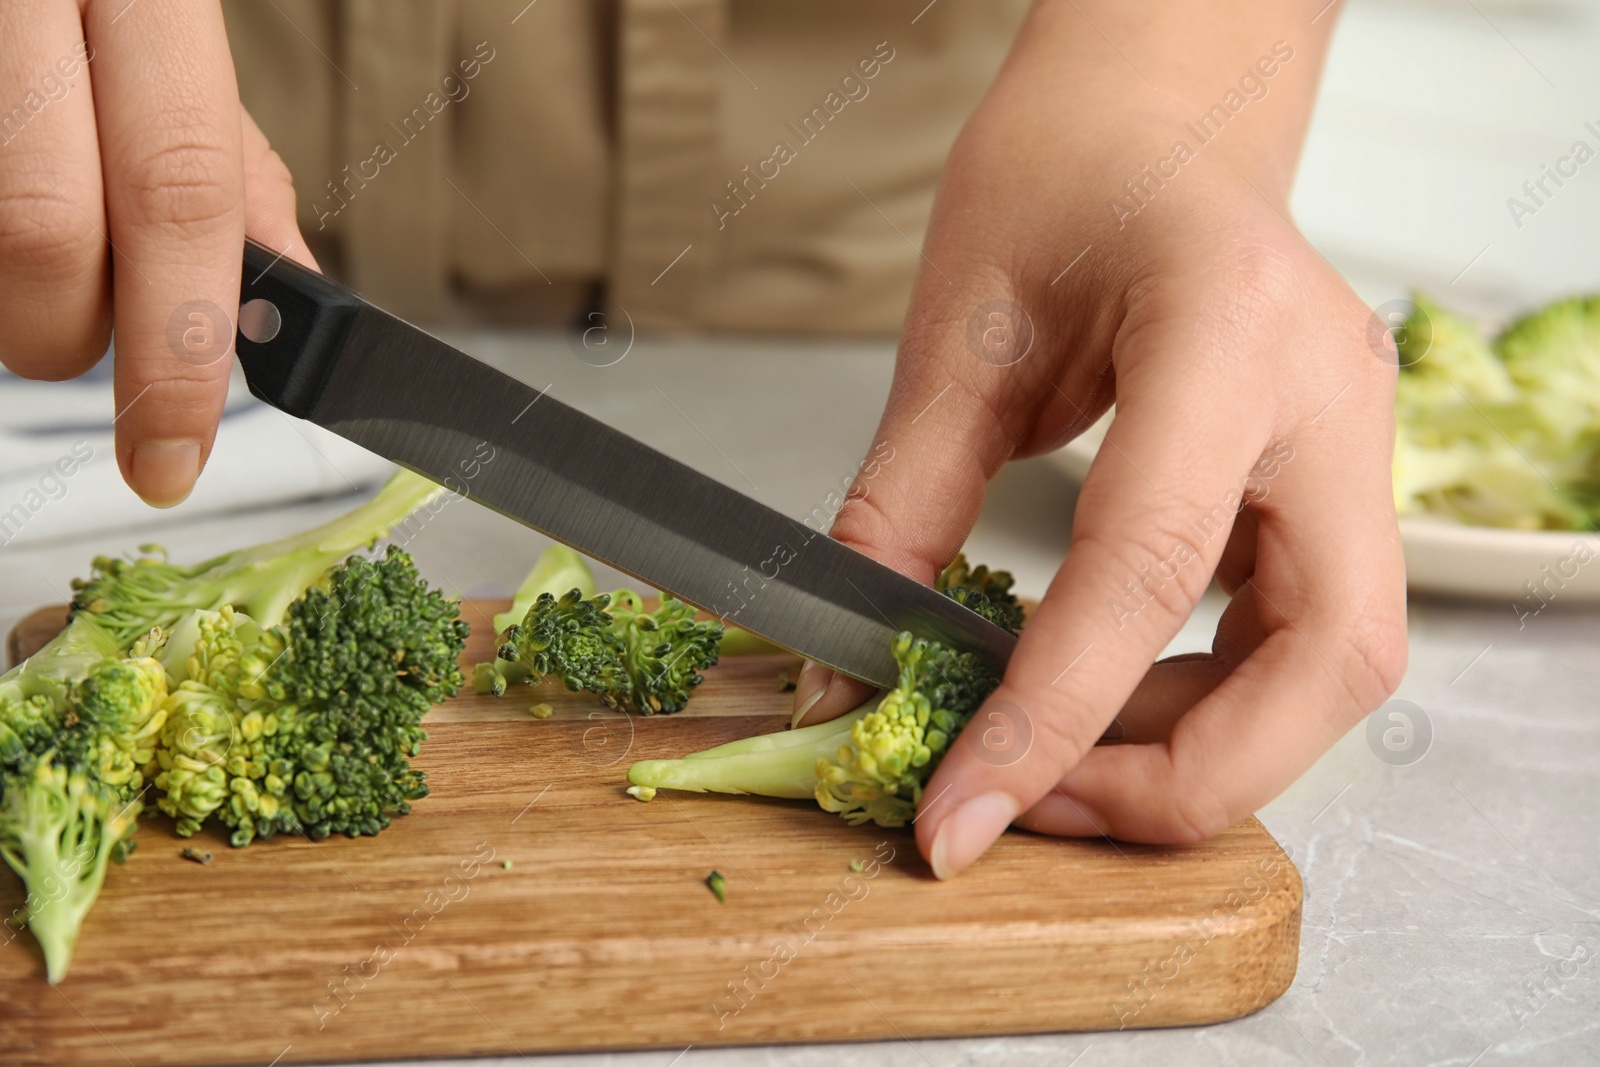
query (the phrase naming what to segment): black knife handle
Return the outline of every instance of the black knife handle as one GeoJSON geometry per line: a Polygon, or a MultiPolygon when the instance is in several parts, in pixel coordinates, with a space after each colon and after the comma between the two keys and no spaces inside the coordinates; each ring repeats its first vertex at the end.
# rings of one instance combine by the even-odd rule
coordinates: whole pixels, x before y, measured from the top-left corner
{"type": "Polygon", "coordinates": [[[241,310],[236,349],[251,392],[260,399],[298,418],[309,418],[340,353],[345,338],[363,301],[349,289],[247,238],[244,251],[240,298],[241,310]],[[259,343],[245,336],[246,326],[272,314],[263,306],[247,307],[254,300],[266,300],[277,313],[277,329],[259,343]]]}

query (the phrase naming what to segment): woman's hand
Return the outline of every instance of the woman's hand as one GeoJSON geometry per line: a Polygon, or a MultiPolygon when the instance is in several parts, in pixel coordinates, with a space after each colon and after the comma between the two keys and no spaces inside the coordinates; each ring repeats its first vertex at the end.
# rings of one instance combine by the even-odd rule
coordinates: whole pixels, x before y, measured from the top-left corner
{"type": "Polygon", "coordinates": [[[219,5],[211,0],[11,0],[0,10],[0,243],[0,363],[25,378],[59,380],[82,374],[104,354],[114,326],[116,341],[115,422],[118,464],[129,485],[152,505],[169,506],[188,496],[212,446],[231,367],[245,233],[310,266],[313,262],[296,226],[290,175],[241,105],[219,5]]]}
{"type": "MultiPolygon", "coordinates": [[[[966,127],[946,167],[878,441],[897,455],[839,513],[834,536],[927,583],[960,547],[976,519],[987,482],[1007,459],[1050,451],[1085,430],[1114,400],[1117,414],[1080,493],[1067,558],[1021,638],[1003,681],[929,782],[915,827],[920,847],[941,879],[967,868],[1010,823],[1045,833],[1187,843],[1219,833],[1272,799],[1396,687],[1406,665],[1404,579],[1390,487],[1394,361],[1368,342],[1369,311],[1287,219],[1286,199],[1326,27],[1275,25],[1281,4],[1175,5],[1171,11],[1046,0],[1035,9],[995,86],[966,127]],[[1152,663],[1189,615],[1213,576],[1231,598],[1210,653],[1152,663]],[[1190,124],[1231,90],[1245,103],[1203,144],[1190,124]],[[1095,747],[1119,712],[1128,743],[1095,747]],[[986,750],[984,736],[1007,738],[1005,752],[986,750]],[[1237,26],[1194,25],[1199,16],[1237,26]]],[[[811,723],[861,702],[862,687],[808,666],[795,700],[811,723]]]]}

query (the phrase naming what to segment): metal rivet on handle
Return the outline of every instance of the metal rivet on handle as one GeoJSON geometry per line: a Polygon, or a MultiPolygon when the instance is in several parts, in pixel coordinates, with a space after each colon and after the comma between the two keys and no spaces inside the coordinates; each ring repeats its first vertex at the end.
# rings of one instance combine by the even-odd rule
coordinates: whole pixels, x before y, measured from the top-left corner
{"type": "Polygon", "coordinates": [[[239,312],[238,327],[240,333],[249,341],[259,344],[264,344],[273,340],[281,330],[282,318],[279,309],[269,300],[262,298],[255,298],[242,305],[239,312]]]}

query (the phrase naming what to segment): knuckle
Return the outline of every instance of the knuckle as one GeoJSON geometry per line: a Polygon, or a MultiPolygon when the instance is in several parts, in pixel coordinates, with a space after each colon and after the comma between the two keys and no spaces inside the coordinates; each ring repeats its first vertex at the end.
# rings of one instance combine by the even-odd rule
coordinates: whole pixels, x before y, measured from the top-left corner
{"type": "Polygon", "coordinates": [[[1298,300],[1303,282],[1298,266],[1286,251],[1270,243],[1248,241],[1227,250],[1225,263],[1231,268],[1223,273],[1233,310],[1241,315],[1240,323],[1255,326],[1267,326],[1277,331],[1283,307],[1298,300]]]}
{"type": "Polygon", "coordinates": [[[1377,707],[1399,687],[1409,662],[1404,610],[1384,609],[1362,612],[1346,627],[1346,673],[1356,701],[1358,714],[1363,715],[1377,707]]]}
{"type": "Polygon", "coordinates": [[[1174,521],[1158,519],[1139,524],[1138,532],[1114,535],[1098,530],[1087,530],[1073,539],[1073,550],[1091,552],[1109,561],[1107,570],[1114,585],[1113,595],[1125,600],[1124,606],[1130,611],[1141,611],[1152,606],[1164,621],[1186,620],[1199,602],[1210,580],[1210,569],[1174,521]]]}
{"type": "Polygon", "coordinates": [[[1168,800],[1162,833],[1170,844],[1185,845],[1197,844],[1225,832],[1235,822],[1221,800],[1214,792],[1200,784],[1191,782],[1182,787],[1168,800]]]}
{"type": "Polygon", "coordinates": [[[1094,741],[1085,735],[1098,732],[1088,728],[1085,714],[1058,708],[1055,712],[1043,717],[1048,740],[1044,746],[1035,746],[1040,755],[1047,760],[1053,773],[1063,775],[1079,765],[1093,746],[1094,741]]]}
{"type": "Polygon", "coordinates": [[[155,145],[132,161],[122,175],[122,186],[137,222],[146,225],[201,226],[218,221],[242,209],[236,181],[241,167],[240,159],[222,145],[221,141],[194,125],[157,139],[155,145]]]}
{"type": "Polygon", "coordinates": [[[11,273],[45,285],[59,285],[73,282],[101,269],[105,249],[104,239],[79,209],[63,194],[51,189],[7,192],[0,195],[0,263],[11,273]]]}

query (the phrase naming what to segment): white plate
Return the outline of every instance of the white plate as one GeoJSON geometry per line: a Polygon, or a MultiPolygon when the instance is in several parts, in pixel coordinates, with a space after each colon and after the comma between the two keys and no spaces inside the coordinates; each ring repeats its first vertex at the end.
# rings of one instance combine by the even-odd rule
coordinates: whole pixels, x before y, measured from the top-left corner
{"type": "MultiPolygon", "coordinates": [[[[1557,531],[1522,531],[1470,526],[1424,517],[1402,517],[1399,523],[1409,588],[1420,592],[1506,601],[1519,615],[1540,610],[1544,604],[1600,603],[1600,535],[1557,531]]],[[[1050,456],[1053,462],[1077,481],[1083,480],[1111,419],[1109,414],[1094,427],[1050,456]]]]}

